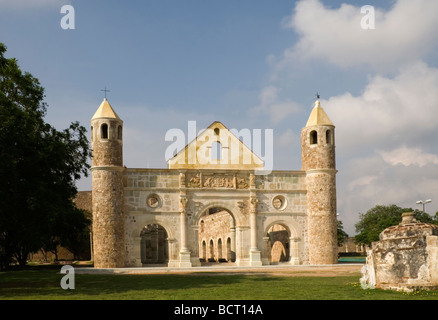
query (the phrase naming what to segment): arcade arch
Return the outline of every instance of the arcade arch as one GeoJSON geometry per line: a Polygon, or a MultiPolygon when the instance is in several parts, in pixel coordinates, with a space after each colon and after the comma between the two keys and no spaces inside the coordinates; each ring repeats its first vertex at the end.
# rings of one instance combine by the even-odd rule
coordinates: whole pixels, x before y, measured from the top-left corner
{"type": "Polygon", "coordinates": [[[143,266],[147,265],[156,264],[166,264],[169,259],[169,255],[168,236],[165,228],[158,224],[149,224],[143,228],[140,234],[140,252],[141,262],[143,266]]]}
{"type": "Polygon", "coordinates": [[[303,247],[302,237],[300,229],[293,221],[287,220],[282,220],[270,219],[268,218],[265,225],[264,239],[265,264],[273,264],[286,263],[294,265],[300,264],[303,247]]]}
{"type": "Polygon", "coordinates": [[[268,257],[270,264],[276,264],[282,262],[288,262],[290,258],[290,233],[285,225],[279,224],[275,224],[270,227],[266,236],[268,237],[267,242],[267,251],[268,257]]]}
{"type": "Polygon", "coordinates": [[[199,259],[201,263],[212,262],[235,262],[236,252],[235,245],[236,241],[235,228],[235,220],[232,214],[227,210],[221,207],[211,207],[206,209],[199,219],[198,245],[199,247],[199,259]]]}

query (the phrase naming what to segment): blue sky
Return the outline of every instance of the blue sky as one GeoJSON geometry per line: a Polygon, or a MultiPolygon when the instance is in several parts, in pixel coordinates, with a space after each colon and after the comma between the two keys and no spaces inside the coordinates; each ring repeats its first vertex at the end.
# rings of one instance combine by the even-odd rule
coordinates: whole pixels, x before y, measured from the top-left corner
{"type": "MultiPolygon", "coordinates": [[[[300,130],[305,124],[312,108],[316,92],[321,93],[321,104],[336,126],[338,210],[347,232],[352,236],[359,212],[364,212],[378,204],[394,204],[418,209],[417,200],[433,199],[426,208],[429,213],[438,212],[438,149],[437,145],[438,93],[438,20],[434,15],[438,10],[438,2],[426,0],[339,1],[317,0],[290,1],[282,0],[155,0],[135,1],[0,0],[0,41],[8,45],[7,57],[16,57],[22,69],[33,74],[46,89],[46,100],[49,106],[46,120],[61,130],[77,119],[88,129],[91,117],[103,99],[103,87],[109,88],[108,99],[124,122],[124,162],[129,167],[166,167],[165,152],[170,143],[164,140],[165,132],[173,127],[187,131],[187,122],[195,119],[200,130],[218,119],[229,128],[274,129],[274,169],[301,169],[300,130]],[[360,29],[362,15],[359,9],[365,5],[375,6],[375,30],[360,29]],[[75,30],[61,29],[61,6],[71,4],[75,10],[75,30]]],[[[92,186],[89,178],[78,182],[79,190],[89,190],[92,186]]]]}

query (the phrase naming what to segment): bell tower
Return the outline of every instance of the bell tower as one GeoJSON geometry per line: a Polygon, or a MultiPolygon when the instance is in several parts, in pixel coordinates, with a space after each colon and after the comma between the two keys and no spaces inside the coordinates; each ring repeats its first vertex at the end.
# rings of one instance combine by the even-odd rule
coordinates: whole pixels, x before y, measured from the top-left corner
{"type": "Polygon", "coordinates": [[[93,259],[95,268],[115,268],[124,266],[124,224],[123,201],[123,143],[122,139],[123,127],[123,122],[115,112],[106,98],[105,98],[92,118],[91,123],[92,165],[92,199],[93,221],[93,251],[94,255],[93,259]]]}
{"type": "Polygon", "coordinates": [[[306,173],[307,203],[307,224],[308,250],[309,264],[333,264],[337,263],[338,246],[337,247],[336,186],[335,143],[335,127],[325,112],[322,108],[318,99],[315,103],[307,123],[301,132],[302,160],[302,168],[306,173]]]}

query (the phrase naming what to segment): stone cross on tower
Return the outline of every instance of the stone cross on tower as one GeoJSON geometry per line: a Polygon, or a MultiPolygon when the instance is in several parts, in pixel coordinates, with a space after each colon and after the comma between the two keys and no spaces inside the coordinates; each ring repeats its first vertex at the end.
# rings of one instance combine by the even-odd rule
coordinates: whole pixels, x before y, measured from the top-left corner
{"type": "Polygon", "coordinates": [[[110,90],[107,90],[105,86],[105,89],[100,90],[105,92],[105,98],[106,100],[106,96],[107,92],[110,92],[110,90]]]}

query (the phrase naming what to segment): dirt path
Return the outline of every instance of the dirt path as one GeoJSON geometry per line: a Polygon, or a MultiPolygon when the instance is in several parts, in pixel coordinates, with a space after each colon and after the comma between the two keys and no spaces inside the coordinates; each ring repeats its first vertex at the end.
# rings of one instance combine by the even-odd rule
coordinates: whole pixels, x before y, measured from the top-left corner
{"type": "Polygon", "coordinates": [[[300,266],[274,266],[252,267],[229,267],[213,266],[186,268],[131,268],[109,269],[79,268],[75,269],[77,273],[100,274],[168,274],[207,275],[230,274],[263,275],[288,276],[313,276],[324,277],[347,276],[357,275],[361,273],[362,264],[339,264],[335,265],[313,266],[298,265],[300,266]]]}

